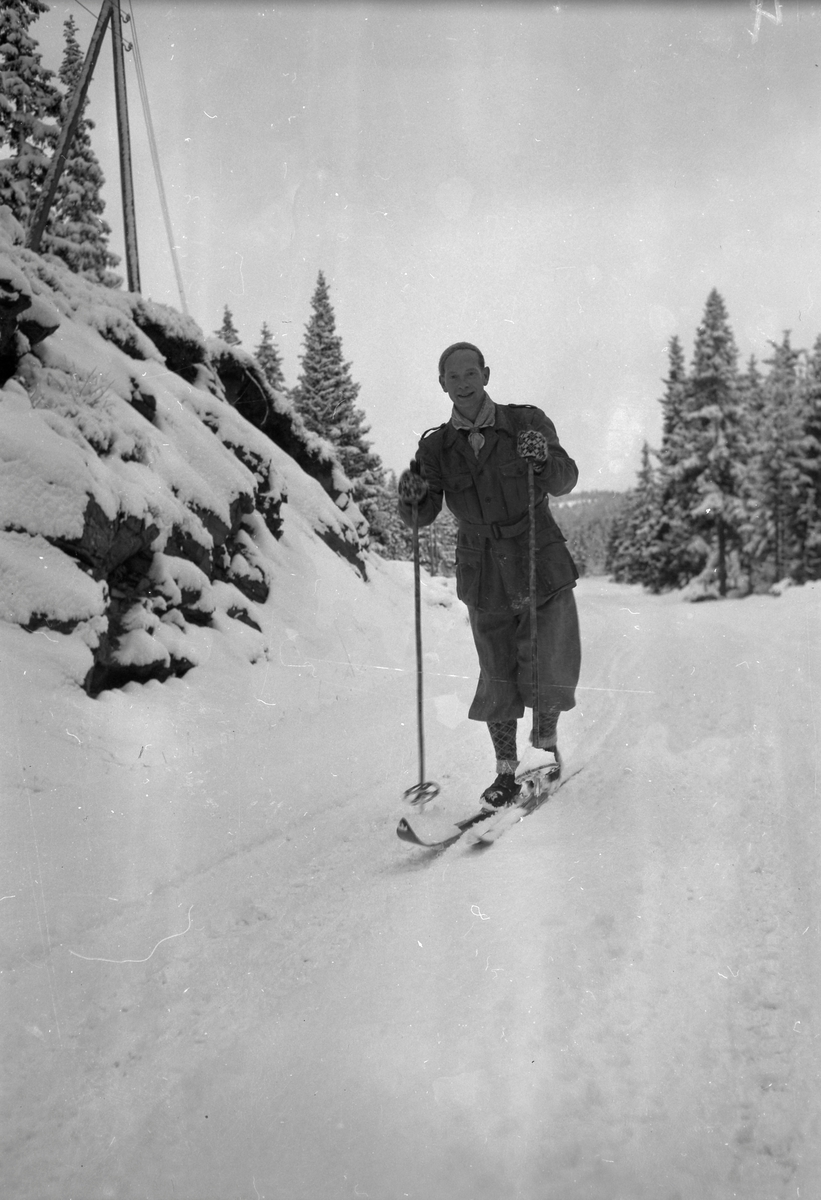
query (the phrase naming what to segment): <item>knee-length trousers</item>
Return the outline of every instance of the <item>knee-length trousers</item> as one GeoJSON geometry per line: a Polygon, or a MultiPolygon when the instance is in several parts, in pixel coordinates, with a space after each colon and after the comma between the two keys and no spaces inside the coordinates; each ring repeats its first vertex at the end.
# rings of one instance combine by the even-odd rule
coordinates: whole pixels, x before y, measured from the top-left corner
{"type": "MultiPolygon", "coordinates": [[[[488,612],[469,607],[469,616],[480,667],[480,676],[476,692],[468,714],[470,719],[487,722],[522,718],[526,707],[533,708],[531,665],[530,611],[488,612]]],[[[569,586],[554,594],[537,607],[539,709],[565,711],[574,708],[581,661],[579,624],[573,588],[569,586]]]]}

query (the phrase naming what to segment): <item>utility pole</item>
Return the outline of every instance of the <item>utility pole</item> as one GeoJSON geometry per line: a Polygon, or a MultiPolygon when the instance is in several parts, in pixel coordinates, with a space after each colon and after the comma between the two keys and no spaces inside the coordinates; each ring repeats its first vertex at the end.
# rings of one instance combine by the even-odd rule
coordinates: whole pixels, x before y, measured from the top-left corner
{"type": "Polygon", "coordinates": [[[26,246],[38,252],[69,149],[74,138],[87,95],[88,89],[108,24],[112,21],[112,36],[123,214],[125,231],[126,261],[129,291],[140,292],[140,285],[133,184],[124,64],[124,54],[120,0],[104,0],[77,85],[71,99],[69,107],[28,233],[26,246]]]}
{"type": "Polygon", "coordinates": [[[122,204],[123,212],[127,274],[129,291],[139,293],[141,289],[140,283],[133,182],[125,73],[120,0],[112,0],[113,17],[112,28],[114,72],[119,149],[122,204]]]}

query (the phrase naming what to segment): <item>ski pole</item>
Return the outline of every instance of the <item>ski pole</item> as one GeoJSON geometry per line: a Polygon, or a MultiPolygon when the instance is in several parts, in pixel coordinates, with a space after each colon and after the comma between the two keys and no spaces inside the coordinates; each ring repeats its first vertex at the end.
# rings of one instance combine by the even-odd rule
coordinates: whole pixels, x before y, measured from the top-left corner
{"type": "Polygon", "coordinates": [[[537,613],[537,600],[535,490],[534,470],[536,461],[543,461],[547,454],[547,445],[545,437],[539,430],[520,430],[517,441],[517,453],[527,461],[528,471],[529,558],[529,599],[531,666],[531,680],[533,715],[532,745],[538,745],[540,712],[537,613]]]}
{"type": "Polygon", "coordinates": [[[538,650],[537,610],[536,555],[535,502],[534,459],[530,456],[527,460],[528,467],[529,548],[529,592],[530,614],[531,670],[533,709],[533,723],[531,741],[534,746],[538,745],[539,729],[539,673],[538,650]]]}
{"type": "Polygon", "coordinates": [[[425,756],[423,702],[423,667],[421,621],[421,575],[419,537],[418,502],[414,501],[412,505],[412,530],[414,585],[415,639],[416,649],[418,758],[419,762],[419,783],[407,789],[404,794],[404,799],[415,806],[423,807],[439,793],[440,789],[438,784],[425,780],[425,756]]]}

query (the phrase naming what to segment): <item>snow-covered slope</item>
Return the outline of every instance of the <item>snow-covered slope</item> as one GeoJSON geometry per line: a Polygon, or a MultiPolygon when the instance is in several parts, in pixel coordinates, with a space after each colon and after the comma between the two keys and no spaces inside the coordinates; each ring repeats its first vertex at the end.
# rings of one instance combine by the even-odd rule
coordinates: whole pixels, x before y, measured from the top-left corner
{"type": "Polygon", "coordinates": [[[208,344],[192,321],[162,306],[97,286],[20,247],[20,228],[2,209],[0,233],[0,616],[27,628],[68,632],[88,650],[72,661],[91,695],[129,681],[180,675],[201,662],[203,628],[264,654],[264,636],[251,643],[240,624],[262,634],[260,604],[266,600],[276,575],[277,542],[295,519],[306,519],[325,542],[363,573],[362,521],[330,449],[305,429],[285,398],[269,389],[250,356],[212,339],[208,344]],[[246,396],[256,396],[257,429],[227,399],[223,377],[246,396]]]}

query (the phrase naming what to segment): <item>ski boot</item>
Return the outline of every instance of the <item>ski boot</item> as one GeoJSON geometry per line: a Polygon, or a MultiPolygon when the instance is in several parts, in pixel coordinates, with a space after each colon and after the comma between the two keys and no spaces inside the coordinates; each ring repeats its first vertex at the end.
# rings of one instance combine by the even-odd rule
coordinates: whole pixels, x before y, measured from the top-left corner
{"type": "Polygon", "coordinates": [[[520,787],[512,773],[499,773],[494,782],[482,794],[481,799],[483,808],[490,812],[513,805],[518,798],[520,787]]]}

